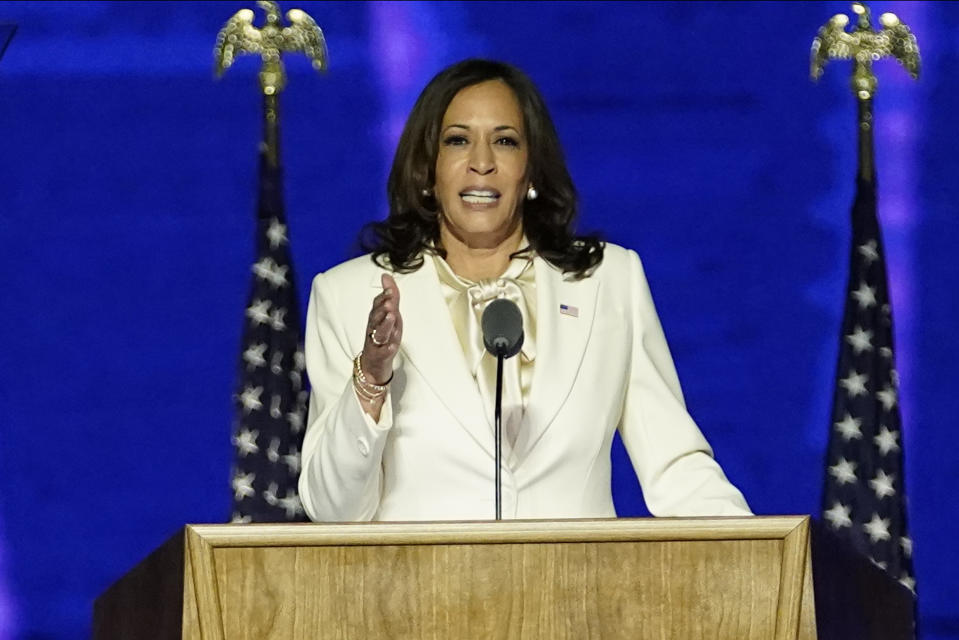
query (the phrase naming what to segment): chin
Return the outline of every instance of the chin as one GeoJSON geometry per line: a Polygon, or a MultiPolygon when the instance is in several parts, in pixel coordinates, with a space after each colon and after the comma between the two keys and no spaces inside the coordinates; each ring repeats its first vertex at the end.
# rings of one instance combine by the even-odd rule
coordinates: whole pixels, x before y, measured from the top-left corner
{"type": "Polygon", "coordinates": [[[472,246],[495,246],[507,240],[513,235],[516,230],[516,226],[512,225],[507,226],[496,224],[469,224],[451,228],[447,231],[465,244],[472,246]]]}

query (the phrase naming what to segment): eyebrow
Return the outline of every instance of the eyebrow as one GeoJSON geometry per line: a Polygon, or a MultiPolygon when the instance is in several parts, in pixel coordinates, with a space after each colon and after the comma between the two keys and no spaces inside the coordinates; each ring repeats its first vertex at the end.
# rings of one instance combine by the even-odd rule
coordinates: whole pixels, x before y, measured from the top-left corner
{"type": "MultiPolygon", "coordinates": [[[[500,125],[493,128],[493,130],[497,132],[507,130],[511,130],[519,134],[519,130],[514,127],[510,125],[500,125]]],[[[443,129],[444,132],[452,128],[459,128],[467,130],[470,130],[470,126],[463,124],[454,123],[449,125],[443,129]]]]}

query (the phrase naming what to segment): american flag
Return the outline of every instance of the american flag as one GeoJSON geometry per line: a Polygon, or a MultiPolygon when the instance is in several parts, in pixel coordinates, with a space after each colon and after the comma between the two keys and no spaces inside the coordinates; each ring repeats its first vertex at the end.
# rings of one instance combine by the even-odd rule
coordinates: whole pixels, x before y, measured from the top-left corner
{"type": "Polygon", "coordinates": [[[852,213],[853,240],[825,474],[822,515],[830,528],[915,594],[911,539],[908,533],[902,426],[898,397],[899,382],[894,360],[892,315],[887,285],[886,268],[877,214],[875,181],[859,177],[852,213]]]}
{"type": "Polygon", "coordinates": [[[578,317],[579,312],[578,307],[566,305],[567,304],[560,304],[560,313],[566,315],[574,317],[578,317]]]}
{"type": "Polygon", "coordinates": [[[259,196],[257,222],[257,259],[253,266],[252,286],[245,314],[245,325],[235,401],[236,419],[233,436],[234,458],[232,482],[233,504],[232,522],[277,522],[306,520],[297,490],[307,397],[304,360],[295,285],[282,196],[282,170],[269,161],[265,151],[260,151],[259,196]]]}

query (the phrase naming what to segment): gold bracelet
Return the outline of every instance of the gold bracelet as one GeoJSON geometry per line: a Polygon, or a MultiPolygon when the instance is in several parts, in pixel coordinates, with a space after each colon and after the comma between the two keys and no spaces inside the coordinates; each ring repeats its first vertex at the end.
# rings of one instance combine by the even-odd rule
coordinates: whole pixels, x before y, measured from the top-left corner
{"type": "Polygon", "coordinates": [[[363,399],[369,402],[372,402],[381,398],[385,395],[385,391],[376,393],[372,393],[362,388],[354,378],[353,387],[356,393],[363,399]]]}
{"type": "Polygon", "coordinates": [[[375,399],[385,394],[388,388],[389,383],[392,381],[393,375],[382,385],[373,383],[367,379],[362,369],[360,360],[362,352],[354,358],[353,377],[354,387],[360,389],[363,396],[369,399],[375,399]]]}

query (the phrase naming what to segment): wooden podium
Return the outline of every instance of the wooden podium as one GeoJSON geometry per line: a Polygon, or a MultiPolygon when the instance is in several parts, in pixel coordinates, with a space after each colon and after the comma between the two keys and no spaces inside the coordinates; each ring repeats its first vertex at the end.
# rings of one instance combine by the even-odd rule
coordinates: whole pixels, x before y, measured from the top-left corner
{"type": "Polygon", "coordinates": [[[419,639],[526,638],[560,639],[615,638],[770,640],[829,638],[909,638],[912,626],[911,595],[877,568],[849,553],[806,517],[783,517],[350,524],[220,525],[187,526],[109,589],[95,602],[94,638],[179,638],[198,640],[415,638],[419,639]]]}

